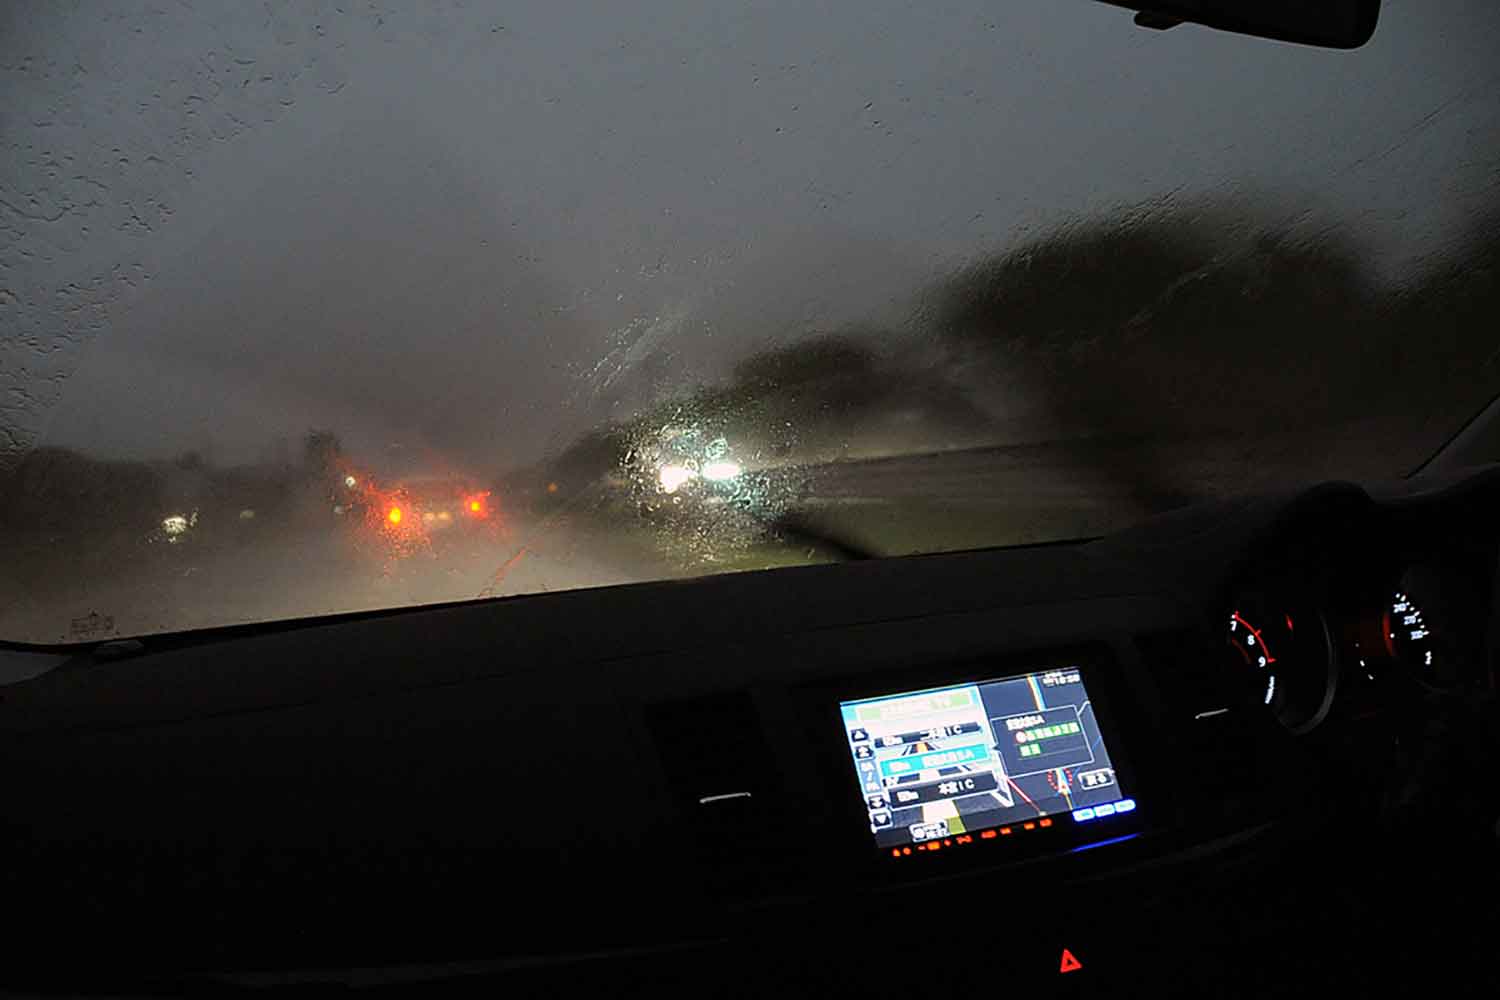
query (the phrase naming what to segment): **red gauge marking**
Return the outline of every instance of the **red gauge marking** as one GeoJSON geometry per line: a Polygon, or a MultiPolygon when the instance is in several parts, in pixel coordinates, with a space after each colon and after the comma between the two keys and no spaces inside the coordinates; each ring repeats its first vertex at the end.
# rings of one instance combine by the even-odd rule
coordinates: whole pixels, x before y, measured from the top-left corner
{"type": "Polygon", "coordinates": [[[1394,636],[1389,609],[1382,613],[1381,633],[1384,644],[1392,660],[1399,658],[1393,642],[1394,636]]]}
{"type": "MultiPolygon", "coordinates": [[[[1266,658],[1266,666],[1275,663],[1276,659],[1272,654],[1259,631],[1252,626],[1236,611],[1231,617],[1240,624],[1252,634],[1260,645],[1266,658]]],[[[1241,648],[1241,653],[1246,656],[1247,664],[1250,662],[1248,654],[1241,648]]]]}

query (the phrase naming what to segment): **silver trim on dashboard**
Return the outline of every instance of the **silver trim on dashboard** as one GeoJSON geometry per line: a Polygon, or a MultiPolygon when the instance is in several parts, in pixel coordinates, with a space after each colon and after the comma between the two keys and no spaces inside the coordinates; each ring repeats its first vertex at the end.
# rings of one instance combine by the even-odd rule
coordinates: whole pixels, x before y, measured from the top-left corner
{"type": "Polygon", "coordinates": [[[725,793],[700,797],[698,801],[699,805],[706,805],[729,800],[753,798],[751,791],[739,791],[737,792],[725,793]]]}

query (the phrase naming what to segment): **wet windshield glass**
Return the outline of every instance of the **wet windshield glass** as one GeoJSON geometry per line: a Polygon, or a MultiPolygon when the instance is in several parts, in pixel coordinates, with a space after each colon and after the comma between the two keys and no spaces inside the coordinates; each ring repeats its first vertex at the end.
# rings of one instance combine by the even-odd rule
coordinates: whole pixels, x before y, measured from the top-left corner
{"type": "Polygon", "coordinates": [[[1494,321],[1500,204],[1499,10],[1492,3],[1387,3],[1372,42],[1345,53],[1180,27],[1148,32],[1120,8],[1088,2],[508,4],[224,3],[8,3],[0,30],[6,104],[0,120],[0,639],[60,642],[805,563],[1097,535],[1193,500],[1309,479],[1404,475],[1500,388],[1494,321]]]}

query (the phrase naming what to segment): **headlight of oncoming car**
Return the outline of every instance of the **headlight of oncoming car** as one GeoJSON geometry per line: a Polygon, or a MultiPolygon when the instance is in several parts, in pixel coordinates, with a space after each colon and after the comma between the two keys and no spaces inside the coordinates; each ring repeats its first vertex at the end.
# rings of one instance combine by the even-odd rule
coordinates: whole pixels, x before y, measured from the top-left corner
{"type": "Polygon", "coordinates": [[[704,466],[702,474],[705,479],[717,482],[729,481],[739,477],[743,470],[738,463],[728,460],[712,461],[704,466]]]}
{"type": "Polygon", "coordinates": [[[663,492],[670,494],[674,493],[697,476],[697,472],[687,465],[669,464],[661,467],[658,476],[658,481],[663,492]]]}

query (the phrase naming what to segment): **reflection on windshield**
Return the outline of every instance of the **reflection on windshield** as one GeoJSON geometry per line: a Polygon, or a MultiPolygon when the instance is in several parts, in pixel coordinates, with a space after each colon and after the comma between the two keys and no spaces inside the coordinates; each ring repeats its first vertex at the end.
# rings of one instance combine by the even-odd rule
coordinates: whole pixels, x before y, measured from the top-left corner
{"type": "MultiPolygon", "coordinates": [[[[1142,45],[1166,45],[1205,73],[1293,73],[1304,85],[1253,98],[1244,123],[1192,94],[1152,103],[1150,151],[1095,120],[1047,117],[1059,146],[1024,153],[1036,171],[1083,172],[1073,185],[1022,170],[1009,146],[971,157],[973,112],[946,108],[947,77],[916,83],[953,53],[901,51],[913,74],[878,101],[845,90],[813,57],[695,70],[733,103],[767,101],[785,121],[766,130],[789,147],[747,146],[730,122],[667,81],[678,64],[637,50],[671,41],[602,33],[620,56],[586,58],[539,7],[484,36],[527,37],[581,74],[626,74],[695,130],[685,146],[645,110],[577,91],[535,51],[462,51],[442,78],[419,55],[471,34],[473,12],[445,9],[423,25],[333,20],[338,55],[293,11],[277,15],[273,50],[317,52],[324,77],[271,72],[282,96],[251,129],[265,174],[247,175],[230,159],[162,158],[143,134],[119,140],[145,160],[210,166],[239,202],[215,205],[187,175],[166,179],[115,163],[161,206],[172,189],[192,211],[159,213],[134,237],[57,229],[125,205],[123,194],[48,186],[49,158],[15,154],[5,166],[10,211],[26,278],[0,299],[27,326],[9,380],[0,481],[0,638],[59,642],[837,560],[1093,536],[1195,500],[1321,478],[1398,476],[1418,463],[1500,389],[1494,334],[1500,214],[1492,178],[1499,101],[1476,85],[1450,96],[1481,64],[1429,66],[1425,22],[1394,9],[1367,50],[1338,56],[1180,30],[1147,43],[1108,9],[1010,16],[1043,47],[1087,36],[1101,47],[1087,57],[1110,91],[1073,96],[1105,105],[1160,84],[1142,45]],[[1308,87],[1381,87],[1397,66],[1411,91],[1393,111],[1361,99],[1328,106],[1323,133],[1296,118],[1308,87]],[[413,82],[398,98],[348,54],[379,42],[413,82]],[[525,149],[447,113],[493,114],[474,94],[499,94],[500,121],[527,122],[525,149]],[[951,175],[940,191],[913,186],[924,156],[951,175]],[[666,145],[618,148],[615,118],[666,145]],[[107,256],[164,246],[140,273],[107,256]],[[1281,151],[1269,137],[1284,126],[1302,147],[1281,151]],[[1111,188],[1103,202],[1077,196],[1095,182],[1111,188]],[[1042,214],[1016,190],[1053,200],[1042,214]],[[768,157],[782,180],[762,189],[768,157]]],[[[153,128],[189,120],[233,78],[258,86],[259,26],[230,24],[202,37],[210,69],[153,128]]],[[[61,143],[123,127],[88,117],[150,79],[94,50],[88,19],[9,46],[48,46],[111,65],[95,105],[68,111],[61,143]]],[[[684,13],[684,54],[732,36],[770,52],[787,29],[767,13],[733,29],[684,13]]],[[[1058,71],[1023,63],[969,81],[974,96],[1040,87],[1058,71]]],[[[836,25],[813,26],[794,44],[847,44],[836,25]]],[[[951,47],[975,46],[966,22],[939,27],[951,47]]],[[[866,75],[864,55],[839,48],[838,65],[866,75]]]]}

